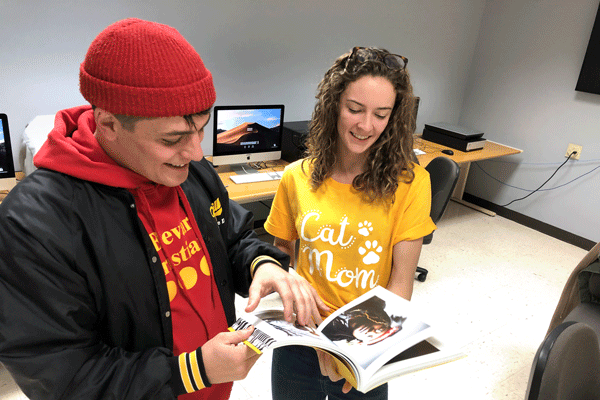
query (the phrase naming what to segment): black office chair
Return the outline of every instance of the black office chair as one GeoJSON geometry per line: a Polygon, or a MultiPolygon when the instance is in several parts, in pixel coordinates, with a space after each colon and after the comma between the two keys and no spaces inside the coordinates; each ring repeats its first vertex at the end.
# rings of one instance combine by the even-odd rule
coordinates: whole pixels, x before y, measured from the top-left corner
{"type": "MultiPolygon", "coordinates": [[[[458,180],[460,172],[460,168],[456,162],[447,157],[441,156],[432,160],[425,168],[430,174],[432,198],[430,216],[435,224],[440,220],[444,213],[458,180]]],[[[421,282],[425,281],[428,273],[427,269],[421,267],[417,267],[417,279],[421,282]]],[[[431,243],[433,235],[433,232],[423,238],[423,245],[431,243]]]]}
{"type": "Polygon", "coordinates": [[[600,398],[600,350],[598,340],[594,330],[584,323],[571,321],[564,322],[553,329],[540,346],[534,357],[525,400],[584,400],[600,398]]]}

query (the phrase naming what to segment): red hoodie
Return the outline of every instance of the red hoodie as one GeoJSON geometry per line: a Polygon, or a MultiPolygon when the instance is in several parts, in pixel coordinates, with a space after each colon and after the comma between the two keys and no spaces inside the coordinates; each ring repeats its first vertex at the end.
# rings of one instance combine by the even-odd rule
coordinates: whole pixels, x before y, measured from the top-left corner
{"type": "MultiPolygon", "coordinates": [[[[184,352],[192,352],[218,333],[227,330],[227,323],[212,271],[212,266],[203,240],[184,192],[180,187],[169,187],[154,183],[141,175],[118,164],[106,154],[94,136],[96,124],[90,105],[60,111],[56,116],[54,128],[46,141],[34,158],[35,167],[49,169],[84,180],[129,190],[134,196],[138,215],[146,229],[161,259],[169,295],[173,328],[174,352],[176,356],[184,352]]],[[[194,393],[179,396],[179,399],[227,399],[231,391],[232,382],[213,386],[194,393]]]]}

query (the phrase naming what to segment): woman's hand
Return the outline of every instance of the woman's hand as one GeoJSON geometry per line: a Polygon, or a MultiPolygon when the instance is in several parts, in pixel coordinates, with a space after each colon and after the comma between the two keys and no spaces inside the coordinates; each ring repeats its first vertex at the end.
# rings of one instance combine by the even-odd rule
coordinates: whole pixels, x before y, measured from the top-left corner
{"type": "MultiPolygon", "coordinates": [[[[331,355],[325,352],[320,350],[316,350],[319,362],[320,369],[323,376],[328,376],[332,382],[336,382],[343,378],[343,376],[339,374],[337,367],[331,355]]],[[[347,381],[343,384],[342,393],[348,393],[352,389],[352,385],[347,381]]]]}

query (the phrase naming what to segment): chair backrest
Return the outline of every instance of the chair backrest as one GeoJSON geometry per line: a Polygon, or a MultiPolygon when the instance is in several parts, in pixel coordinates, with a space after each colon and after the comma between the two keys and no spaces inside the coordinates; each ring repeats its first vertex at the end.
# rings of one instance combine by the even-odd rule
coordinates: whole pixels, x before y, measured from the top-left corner
{"type": "Polygon", "coordinates": [[[451,196],[456,186],[460,173],[460,169],[457,163],[451,159],[447,157],[440,156],[433,159],[425,168],[430,173],[432,198],[430,215],[434,223],[437,223],[441,218],[447,206],[451,196]]]}
{"type": "Polygon", "coordinates": [[[547,336],[538,349],[533,362],[526,396],[526,400],[554,400],[565,399],[574,400],[595,399],[599,398],[600,388],[600,349],[597,337],[594,331],[584,323],[571,321],[560,324],[547,336]]]}

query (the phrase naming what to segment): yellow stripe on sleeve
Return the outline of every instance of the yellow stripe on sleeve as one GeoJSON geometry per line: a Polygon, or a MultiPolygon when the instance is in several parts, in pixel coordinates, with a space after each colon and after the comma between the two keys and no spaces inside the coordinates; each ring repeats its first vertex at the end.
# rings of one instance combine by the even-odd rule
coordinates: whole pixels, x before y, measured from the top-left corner
{"type": "Polygon", "coordinates": [[[183,353],[179,355],[179,362],[180,374],[185,388],[188,394],[194,392],[194,389],[191,382],[188,369],[187,367],[186,358],[187,353],[183,353]]]}
{"type": "Polygon", "coordinates": [[[196,384],[199,390],[204,389],[206,386],[203,381],[199,371],[199,367],[197,357],[197,352],[195,351],[191,353],[190,354],[190,361],[192,372],[193,377],[196,384]]]}
{"type": "Polygon", "coordinates": [[[251,276],[252,278],[254,275],[255,271],[258,266],[264,262],[271,262],[280,266],[282,265],[275,259],[269,256],[263,255],[260,256],[256,257],[251,264],[250,268],[251,276]]]}

